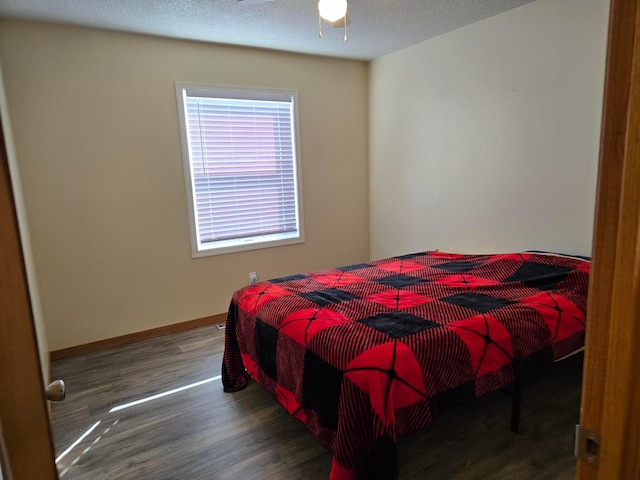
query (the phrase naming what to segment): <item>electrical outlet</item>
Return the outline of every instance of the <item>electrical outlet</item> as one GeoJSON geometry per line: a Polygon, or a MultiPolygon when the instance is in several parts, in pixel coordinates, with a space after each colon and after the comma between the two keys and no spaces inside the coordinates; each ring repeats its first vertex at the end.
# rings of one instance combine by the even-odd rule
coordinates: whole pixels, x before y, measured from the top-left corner
{"type": "Polygon", "coordinates": [[[258,281],[258,277],[256,272],[250,272],[249,275],[249,282],[250,284],[254,284],[258,281]]]}

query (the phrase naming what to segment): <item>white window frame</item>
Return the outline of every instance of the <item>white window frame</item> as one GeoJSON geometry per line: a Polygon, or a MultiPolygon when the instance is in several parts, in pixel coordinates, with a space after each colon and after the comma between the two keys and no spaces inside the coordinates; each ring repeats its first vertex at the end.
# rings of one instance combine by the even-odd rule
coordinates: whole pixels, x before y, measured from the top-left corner
{"type": "Polygon", "coordinates": [[[298,94],[297,90],[221,85],[208,85],[184,82],[175,82],[183,160],[185,183],[190,229],[192,258],[225,254],[286,245],[304,243],[304,228],[303,217],[301,169],[299,142],[298,109],[298,94]],[[248,237],[214,242],[201,242],[196,215],[195,202],[196,196],[186,118],[186,105],[187,91],[191,95],[195,94],[207,97],[254,100],[278,101],[285,97],[290,98],[292,105],[292,135],[294,162],[293,160],[295,197],[297,208],[296,214],[297,226],[297,232],[248,237]]]}

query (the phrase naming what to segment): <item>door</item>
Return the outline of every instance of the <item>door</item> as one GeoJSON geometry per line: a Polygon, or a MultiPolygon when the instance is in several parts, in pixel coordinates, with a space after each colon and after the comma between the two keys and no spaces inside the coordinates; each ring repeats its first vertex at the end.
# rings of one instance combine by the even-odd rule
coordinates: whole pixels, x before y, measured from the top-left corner
{"type": "Polygon", "coordinates": [[[640,479],[640,389],[640,383],[635,380],[640,362],[640,298],[640,13],[637,0],[611,0],[607,61],[593,250],[593,260],[587,317],[588,321],[580,424],[587,430],[601,434],[599,467],[582,461],[578,462],[578,480],[640,479]]]}
{"type": "Polygon", "coordinates": [[[54,453],[48,411],[44,395],[44,382],[42,376],[24,264],[12,191],[4,133],[0,119],[0,263],[2,284],[0,291],[0,440],[4,480],[49,480],[58,478],[54,460],[54,453]]]}

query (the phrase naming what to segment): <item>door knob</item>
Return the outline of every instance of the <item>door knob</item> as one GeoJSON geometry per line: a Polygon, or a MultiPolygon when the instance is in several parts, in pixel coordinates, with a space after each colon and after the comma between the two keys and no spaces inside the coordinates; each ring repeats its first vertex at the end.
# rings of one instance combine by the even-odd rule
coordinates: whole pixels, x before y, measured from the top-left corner
{"type": "Polygon", "coordinates": [[[60,402],[64,400],[66,396],[66,388],[65,384],[63,380],[55,380],[46,387],[46,399],[49,401],[60,402]]]}

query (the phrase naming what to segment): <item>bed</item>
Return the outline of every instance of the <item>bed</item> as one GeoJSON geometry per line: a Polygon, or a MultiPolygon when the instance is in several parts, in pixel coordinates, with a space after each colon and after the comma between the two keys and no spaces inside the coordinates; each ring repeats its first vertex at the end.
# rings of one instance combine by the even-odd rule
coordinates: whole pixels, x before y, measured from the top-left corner
{"type": "Polygon", "coordinates": [[[402,435],[428,426],[437,415],[493,391],[505,389],[530,370],[566,356],[584,344],[586,301],[590,263],[586,258],[533,252],[487,255],[473,255],[428,251],[348,266],[283,277],[247,286],[233,293],[226,323],[222,378],[225,392],[242,391],[250,377],[268,391],[292,416],[303,422],[317,441],[332,451],[331,480],[397,478],[398,470],[396,440],[402,435]]]}

